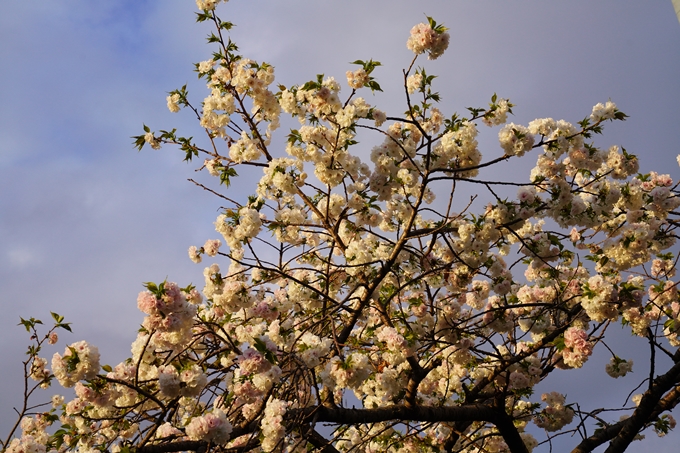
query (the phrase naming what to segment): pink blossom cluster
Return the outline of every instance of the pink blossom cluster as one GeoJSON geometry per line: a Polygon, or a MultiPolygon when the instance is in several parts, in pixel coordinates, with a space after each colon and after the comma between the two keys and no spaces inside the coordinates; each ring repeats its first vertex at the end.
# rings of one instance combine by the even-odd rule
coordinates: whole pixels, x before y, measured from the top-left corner
{"type": "Polygon", "coordinates": [[[156,437],[160,439],[171,437],[180,437],[184,434],[181,431],[168,422],[161,425],[156,432],[156,437]]]}
{"type": "Polygon", "coordinates": [[[207,240],[203,247],[200,248],[200,249],[195,246],[191,246],[188,251],[189,256],[191,260],[195,263],[199,264],[202,260],[201,254],[205,254],[209,256],[214,257],[217,255],[222,244],[220,240],[217,239],[213,240],[207,240]]]}
{"type": "Polygon", "coordinates": [[[148,315],[144,320],[143,325],[148,331],[176,332],[188,329],[192,324],[193,317],[196,313],[196,308],[188,302],[185,294],[175,282],[166,282],[161,294],[155,294],[148,290],[140,292],[137,299],[138,308],[144,313],[148,315]]]}
{"type": "Polygon", "coordinates": [[[121,396],[121,392],[113,386],[102,388],[96,385],[87,385],[80,382],[75,383],[75,392],[77,397],[83,402],[87,402],[99,407],[104,407],[112,405],[121,396]]]}
{"type": "Polygon", "coordinates": [[[396,353],[401,353],[408,355],[411,353],[409,344],[404,337],[395,328],[384,326],[377,332],[376,339],[379,341],[384,343],[388,351],[396,353]]]}
{"type": "Polygon", "coordinates": [[[232,424],[227,420],[226,415],[221,409],[213,409],[212,411],[201,416],[192,418],[186,428],[186,433],[189,438],[193,440],[202,440],[214,443],[218,445],[222,445],[226,444],[230,437],[232,430],[232,424]]]}
{"type": "Polygon", "coordinates": [[[252,348],[248,347],[243,352],[237,359],[241,375],[250,375],[265,372],[271,368],[271,363],[258,351],[252,348]]]}
{"type": "Polygon", "coordinates": [[[565,349],[561,350],[563,363],[568,367],[573,368],[578,368],[582,367],[592,353],[593,349],[593,345],[588,339],[588,335],[583,329],[576,327],[569,327],[564,334],[564,341],[565,349]]]}

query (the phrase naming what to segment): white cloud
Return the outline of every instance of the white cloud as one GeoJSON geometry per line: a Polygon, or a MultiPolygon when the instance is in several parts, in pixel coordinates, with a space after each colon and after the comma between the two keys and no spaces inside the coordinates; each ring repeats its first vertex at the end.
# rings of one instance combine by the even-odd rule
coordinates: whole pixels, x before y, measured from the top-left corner
{"type": "Polygon", "coordinates": [[[10,267],[22,270],[32,266],[38,265],[43,261],[40,255],[31,249],[19,247],[8,250],[5,257],[10,267]]]}

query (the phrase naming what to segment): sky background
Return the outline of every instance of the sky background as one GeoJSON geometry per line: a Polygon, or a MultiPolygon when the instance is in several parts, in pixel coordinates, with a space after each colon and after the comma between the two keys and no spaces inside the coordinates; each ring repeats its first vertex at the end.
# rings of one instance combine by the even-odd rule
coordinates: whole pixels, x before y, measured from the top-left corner
{"type": "MultiPolygon", "coordinates": [[[[217,199],[188,182],[199,163],[186,164],[176,149],[134,151],[131,136],[141,134],[143,122],[154,130],[178,128],[181,134],[201,136],[190,113],[170,114],[165,105],[166,93],[187,83],[195,105],[208,93],[198,82],[192,64],[210,58],[211,50],[205,43],[208,26],[194,23],[195,2],[188,0],[121,0],[114,2],[52,0],[28,2],[0,2],[0,282],[2,286],[0,396],[0,436],[12,418],[10,408],[20,403],[20,366],[29,336],[17,325],[20,316],[49,320],[51,310],[73,323],[74,334],[63,334],[59,346],[86,338],[100,348],[103,363],[114,365],[126,358],[143,315],[136,309],[136,297],[144,282],[170,280],[202,287],[202,267],[188,260],[187,248],[218,236],[212,225],[221,205],[217,199]]],[[[236,23],[232,36],[246,57],[275,65],[278,84],[302,84],[321,72],[343,83],[351,60],[372,58],[384,64],[373,73],[386,92],[376,96],[364,92],[367,101],[396,116],[405,110],[401,71],[413,57],[404,45],[411,27],[429,15],[450,28],[451,46],[437,61],[419,61],[429,72],[439,76],[434,85],[444,98],[440,108],[448,116],[469,106],[486,106],[493,92],[515,103],[513,122],[523,124],[542,116],[576,122],[589,114],[593,104],[611,99],[631,118],[624,123],[610,124],[596,142],[599,146],[622,145],[640,158],[642,171],[657,170],[679,179],[680,127],[680,26],[670,0],[541,2],[441,1],[233,1],[220,8],[222,18],[236,23]]],[[[627,383],[605,379],[601,364],[553,382],[556,387],[576,380],[586,395],[600,394],[605,387],[622,393],[627,383]]],[[[535,162],[535,154],[498,169],[497,178],[525,181],[535,162]]],[[[496,129],[479,128],[484,157],[501,156],[496,129]]],[[[675,451],[671,439],[660,443],[652,439],[656,452],[675,451]]],[[[638,382],[646,372],[640,362],[638,382]]]]}

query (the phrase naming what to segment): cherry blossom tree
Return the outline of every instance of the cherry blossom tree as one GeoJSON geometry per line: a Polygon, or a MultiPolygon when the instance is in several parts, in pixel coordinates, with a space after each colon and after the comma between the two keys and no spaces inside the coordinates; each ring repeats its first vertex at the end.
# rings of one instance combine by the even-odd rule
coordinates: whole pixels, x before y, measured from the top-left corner
{"type": "Polygon", "coordinates": [[[188,249],[191,261],[206,261],[204,289],[168,282],[146,283],[136,302],[145,317],[128,359],[114,367],[101,364],[98,349],[84,340],[69,345],[49,361],[41,355],[44,345],[58,342],[57,331],[72,328],[56,313],[49,331],[35,318],[21,320],[32,340],[24,366],[25,389],[16,424],[2,442],[2,452],[88,451],[159,453],[184,451],[285,452],[515,452],[548,451],[567,434],[572,452],[588,452],[606,444],[606,452],[623,452],[648,429],[664,435],[676,424],[670,413],[680,399],[680,316],[674,248],[680,199],[673,179],[665,173],[639,174],[638,157],[617,146],[599,148],[593,140],[608,122],[626,120],[613,102],[599,103],[578,123],[544,118],[522,125],[507,122],[514,104],[493,94],[489,106],[468,108],[464,114],[448,112],[424,60],[444,57],[450,39],[446,28],[431,18],[413,27],[405,45],[415,54],[403,71],[403,113],[386,113],[360,96],[381,89],[374,73],[380,62],[356,60],[343,81],[321,75],[295,86],[276,85],[274,66],[245,57],[228,35],[232,25],[217,15],[217,0],[198,0],[197,21],[214,24],[212,56],[195,66],[209,93],[197,104],[184,86],[168,94],[168,109],[196,116],[206,135],[195,139],[171,130],[146,131],[133,139],[137,148],[174,146],[216,180],[214,185],[194,183],[215,195],[224,206],[214,225],[220,236],[188,249]],[[618,378],[632,371],[633,363],[606,343],[605,331],[619,323],[650,351],[639,377],[623,405],[587,410],[555,388],[538,395],[534,387],[550,383],[547,377],[581,368],[598,348],[611,355],[592,382],[618,378]],[[537,162],[521,182],[485,180],[484,170],[520,158],[537,162]],[[38,403],[40,389],[59,385],[76,391],[71,397],[53,395],[50,406],[38,403]],[[498,135],[499,149],[479,150],[477,135],[485,128],[498,135]],[[359,144],[359,137],[378,137],[371,150],[359,144]],[[281,122],[296,124],[282,134],[281,122]]]}

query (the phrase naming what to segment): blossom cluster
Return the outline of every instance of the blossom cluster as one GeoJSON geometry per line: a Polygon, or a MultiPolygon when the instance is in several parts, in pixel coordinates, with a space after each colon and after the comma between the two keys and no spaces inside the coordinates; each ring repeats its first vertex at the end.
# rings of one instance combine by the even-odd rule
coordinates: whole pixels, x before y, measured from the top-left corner
{"type": "Polygon", "coordinates": [[[616,357],[612,357],[610,361],[605,367],[607,374],[614,378],[622,377],[632,371],[633,364],[633,360],[626,360],[615,356],[616,357]]]}
{"type": "Polygon", "coordinates": [[[173,282],[165,282],[157,288],[149,286],[149,290],[140,292],[137,299],[137,307],[148,316],[143,321],[142,325],[147,332],[156,332],[152,344],[163,345],[171,345],[180,346],[186,343],[191,338],[191,328],[193,324],[193,318],[197,312],[196,305],[190,303],[200,300],[200,294],[195,290],[186,292],[173,282]]]}
{"type": "Polygon", "coordinates": [[[407,48],[417,54],[428,53],[428,58],[433,60],[441,56],[448,47],[450,39],[450,35],[445,30],[447,29],[440,27],[432,27],[432,19],[429,24],[421,23],[415,26],[411,29],[410,36],[407,42],[407,48]]]}
{"type": "Polygon", "coordinates": [[[535,420],[536,425],[549,431],[557,431],[572,422],[574,415],[574,410],[565,403],[565,396],[556,392],[550,392],[541,396],[541,399],[548,405],[540,413],[536,415],[535,420]]]}
{"type": "Polygon", "coordinates": [[[232,427],[225,414],[221,409],[214,409],[213,411],[201,416],[193,418],[190,423],[186,426],[186,433],[189,438],[193,440],[205,440],[220,445],[226,444],[230,437],[232,427]]]}
{"type": "Polygon", "coordinates": [[[262,442],[262,449],[266,452],[274,451],[274,449],[285,434],[285,429],[282,423],[288,404],[287,402],[276,399],[272,399],[265,404],[264,416],[261,421],[262,431],[264,438],[262,442]]]}
{"type": "Polygon", "coordinates": [[[577,327],[571,327],[564,333],[564,341],[565,349],[562,350],[562,360],[567,367],[576,368],[582,367],[585,362],[592,353],[592,345],[588,340],[588,335],[584,330],[577,327]]]}
{"type": "Polygon", "coordinates": [[[97,347],[91,345],[85,341],[79,341],[68,346],[65,350],[63,355],[55,353],[52,359],[52,368],[54,375],[62,386],[67,387],[73,387],[79,381],[85,379],[92,379],[96,376],[100,369],[100,355],[97,347]]]}

